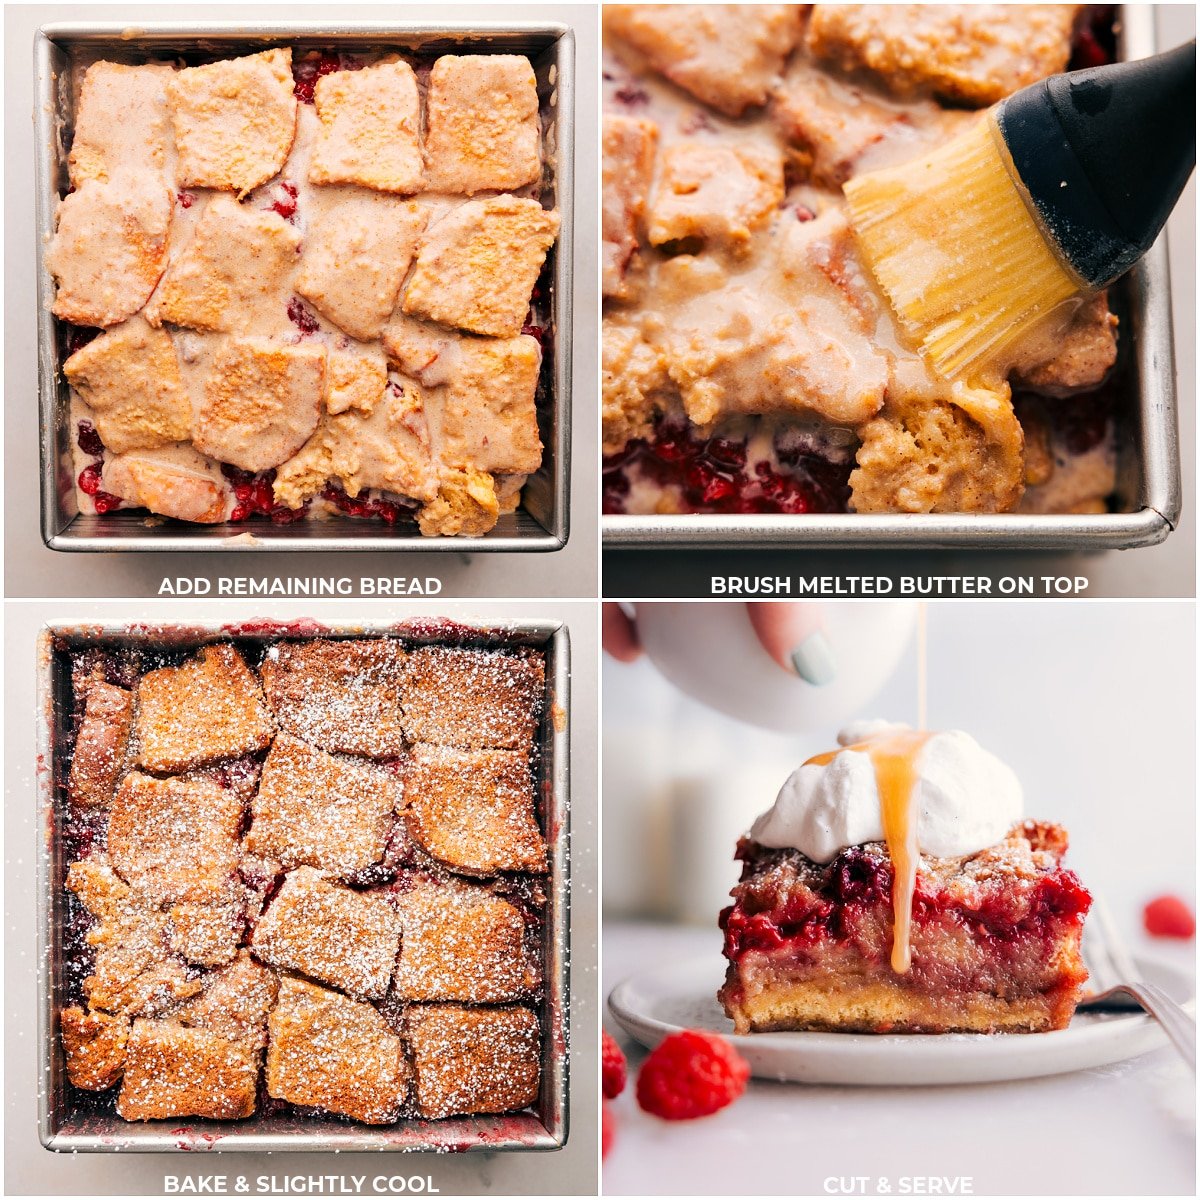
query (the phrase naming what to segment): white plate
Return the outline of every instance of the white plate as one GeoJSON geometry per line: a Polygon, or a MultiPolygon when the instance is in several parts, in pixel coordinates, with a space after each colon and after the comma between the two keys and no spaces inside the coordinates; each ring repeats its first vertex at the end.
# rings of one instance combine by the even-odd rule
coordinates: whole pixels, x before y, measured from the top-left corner
{"type": "MultiPolygon", "coordinates": [[[[665,1035],[685,1028],[704,1029],[724,1034],[748,1061],[755,1077],[788,1082],[855,1085],[938,1085],[1002,1081],[1057,1074],[1117,1063],[1168,1043],[1157,1023],[1143,1013],[1078,1013],[1066,1030],[1026,1035],[947,1034],[937,1035],[873,1035],[796,1032],[736,1036],[715,997],[724,974],[721,959],[704,958],[643,972],[622,982],[610,995],[609,1008],[620,1025],[641,1044],[653,1048],[665,1035]]],[[[1166,964],[1142,961],[1138,964],[1145,976],[1182,1002],[1193,994],[1185,973],[1166,964]]]]}

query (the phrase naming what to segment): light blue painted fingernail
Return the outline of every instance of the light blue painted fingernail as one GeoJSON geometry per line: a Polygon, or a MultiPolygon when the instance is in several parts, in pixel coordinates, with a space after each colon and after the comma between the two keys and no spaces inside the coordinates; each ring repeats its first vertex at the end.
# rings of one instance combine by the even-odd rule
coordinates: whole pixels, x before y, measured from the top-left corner
{"type": "Polygon", "coordinates": [[[829,641],[824,631],[819,630],[810,634],[805,640],[791,655],[791,660],[798,675],[807,682],[815,686],[822,686],[832,681],[837,674],[837,664],[829,641]]]}

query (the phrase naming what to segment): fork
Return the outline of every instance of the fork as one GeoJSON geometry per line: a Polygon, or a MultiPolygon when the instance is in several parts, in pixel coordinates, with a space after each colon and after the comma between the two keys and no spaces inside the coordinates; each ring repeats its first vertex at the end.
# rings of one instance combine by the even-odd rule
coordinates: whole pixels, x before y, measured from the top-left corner
{"type": "Polygon", "coordinates": [[[1078,1007],[1085,1011],[1127,1011],[1140,1007],[1156,1020],[1194,1072],[1196,1068],[1196,1024],[1193,1018],[1158,986],[1140,979],[1139,972],[1120,937],[1110,913],[1103,901],[1095,897],[1083,945],[1083,953],[1093,991],[1078,1007]]]}

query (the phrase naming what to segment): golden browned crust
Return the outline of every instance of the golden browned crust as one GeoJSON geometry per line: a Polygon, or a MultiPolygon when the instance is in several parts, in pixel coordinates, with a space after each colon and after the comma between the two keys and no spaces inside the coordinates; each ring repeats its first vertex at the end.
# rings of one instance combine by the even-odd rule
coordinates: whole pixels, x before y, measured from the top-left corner
{"type": "Polygon", "coordinates": [[[204,991],[175,1010],[171,1016],[185,1026],[206,1029],[230,1039],[244,1042],[260,1049],[265,1045],[267,1016],[275,1004],[279,989],[279,979],[274,971],[256,961],[247,950],[241,949],[232,963],[207,975],[204,981],[204,991]]]}
{"type": "Polygon", "coordinates": [[[1061,862],[1067,848],[1067,831],[1051,822],[1023,821],[998,843],[963,858],[919,857],[909,969],[898,974],[890,966],[895,921],[890,892],[895,877],[882,842],[853,847],[827,864],[817,864],[796,850],[766,848],[744,837],[736,854],[743,862],[742,878],[733,890],[734,906],[722,915],[729,964],[719,998],[738,1033],[794,1029],[873,1033],[1030,1032],[1067,1027],[1088,975],[1080,953],[1082,922],[1091,898],[1061,862]]]}
{"type": "Polygon", "coordinates": [[[111,807],[108,832],[108,849],[113,867],[133,890],[155,902],[214,903],[223,898],[235,877],[238,860],[238,839],[242,818],[242,802],[229,791],[208,779],[189,777],[160,779],[133,771],[124,777],[111,807]]]}
{"type": "Polygon", "coordinates": [[[281,728],[326,751],[378,758],[396,757],[403,753],[402,683],[406,654],[398,640],[387,639],[286,641],[271,648],[261,667],[263,690],[281,728]]]}
{"type": "Polygon", "coordinates": [[[131,692],[98,679],[88,684],[83,720],[76,738],[68,784],[69,793],[73,802],[87,808],[107,808],[111,802],[117,782],[126,764],[130,735],[133,727],[134,697],[131,692]]]}
{"type": "Polygon", "coordinates": [[[484,888],[452,880],[419,879],[394,899],[403,932],[394,983],[395,994],[405,1001],[455,1001],[480,1004],[493,1004],[516,1000],[528,992],[537,980],[536,966],[527,952],[525,920],[519,908],[484,888]]]}
{"type": "Polygon", "coordinates": [[[120,1077],[123,1069],[130,1026],[128,1017],[99,1012],[85,1011],[76,1005],[61,1011],[59,1019],[68,1077],[73,1085],[85,1090],[102,1091],[114,1085],[120,1077]]]}
{"type": "Polygon", "coordinates": [[[190,1116],[227,1120],[249,1117],[255,1110],[258,1054],[251,1046],[203,1029],[189,1029],[172,1020],[139,1019],[134,1022],[127,1046],[122,1083],[116,1110],[126,1120],[131,1121],[190,1116]]]}
{"type": "Polygon", "coordinates": [[[407,661],[404,690],[405,728],[409,741],[467,748],[513,749],[528,754],[544,701],[545,673],[544,657],[533,650],[513,653],[431,646],[412,650],[407,661]]]}
{"type": "Polygon", "coordinates": [[[1065,1010],[1060,997],[1047,995],[1006,997],[984,992],[955,993],[949,1003],[939,1004],[935,999],[885,980],[838,979],[811,982],[794,981],[765,987],[751,995],[738,990],[722,993],[727,1013],[734,1022],[734,1033],[803,1030],[851,1033],[1031,1033],[1066,1027],[1075,1006],[1072,1002],[1065,1010]]]}
{"type": "Polygon", "coordinates": [[[848,71],[866,69],[898,95],[929,93],[960,103],[985,106],[1047,76],[1064,71],[1069,59],[1073,27],[1080,5],[1062,5],[818,4],[813,7],[806,40],[810,53],[848,71]]]}
{"type": "Polygon", "coordinates": [[[334,885],[310,867],[301,867],[288,874],[264,913],[259,917],[250,945],[257,958],[271,965],[300,972],[362,999],[381,999],[387,992],[399,946],[399,925],[394,912],[382,896],[334,885]]]}
{"type": "Polygon", "coordinates": [[[409,1069],[400,1038],[373,1006],[298,978],[283,978],[278,1003],[270,1015],[266,1075],[269,1095],[298,1105],[313,1106],[373,1125],[397,1121],[408,1094],[409,1069]]]}
{"type": "Polygon", "coordinates": [[[533,783],[525,753],[501,750],[466,750],[420,744],[414,747],[405,772],[405,806],[402,813],[413,841],[434,858],[456,870],[469,874],[488,875],[501,871],[546,871],[546,846],[535,817],[533,783]]]}
{"type": "Polygon", "coordinates": [[[275,727],[255,675],[250,671],[236,648],[225,643],[202,648],[198,656],[180,666],[152,671],[142,677],[137,688],[137,764],[146,770],[163,773],[183,771],[218,759],[236,757],[268,747],[275,727]]]}
{"type": "Polygon", "coordinates": [[[249,853],[279,861],[286,870],[305,865],[336,875],[347,875],[381,861],[400,792],[397,776],[360,760],[327,753],[285,733],[278,735],[268,755],[252,810],[253,819],[244,841],[249,853]]]}
{"type": "Polygon", "coordinates": [[[410,1008],[407,1018],[407,1031],[413,1058],[417,1112],[430,1120],[463,1113],[496,1113],[520,1110],[535,1102],[539,1090],[540,1032],[535,1013],[520,1007],[494,1009],[441,1005],[410,1008]]]}

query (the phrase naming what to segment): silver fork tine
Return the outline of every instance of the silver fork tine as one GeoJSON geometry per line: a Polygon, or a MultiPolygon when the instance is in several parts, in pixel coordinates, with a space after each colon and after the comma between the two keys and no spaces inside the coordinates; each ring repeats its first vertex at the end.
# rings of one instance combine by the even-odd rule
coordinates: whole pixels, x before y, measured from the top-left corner
{"type": "Polygon", "coordinates": [[[1169,996],[1154,984],[1138,982],[1134,993],[1151,1015],[1160,1023],[1171,1040],[1194,1071],[1196,1067],[1196,1024],[1169,996]]]}
{"type": "Polygon", "coordinates": [[[1124,1007],[1116,998],[1124,994],[1154,1018],[1192,1069],[1196,1069],[1196,1024],[1194,1019],[1160,988],[1141,979],[1140,972],[1126,948],[1109,910],[1100,897],[1094,897],[1083,953],[1095,993],[1079,1007],[1093,1010],[1124,1007]]]}

